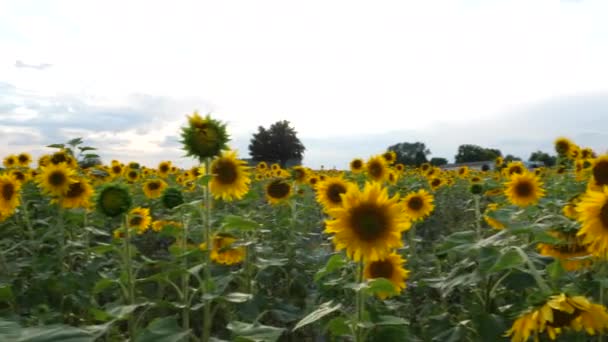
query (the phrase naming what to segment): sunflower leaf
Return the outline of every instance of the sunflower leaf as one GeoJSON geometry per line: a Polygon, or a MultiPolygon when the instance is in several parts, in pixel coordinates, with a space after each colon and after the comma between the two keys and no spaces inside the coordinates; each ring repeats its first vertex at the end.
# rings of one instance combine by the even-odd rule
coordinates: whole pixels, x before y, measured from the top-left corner
{"type": "Polygon", "coordinates": [[[316,310],[312,312],[297,323],[295,327],[291,331],[295,331],[300,328],[307,325],[315,322],[327,315],[339,309],[343,306],[339,303],[333,306],[333,301],[329,301],[322,304],[316,310]]]}

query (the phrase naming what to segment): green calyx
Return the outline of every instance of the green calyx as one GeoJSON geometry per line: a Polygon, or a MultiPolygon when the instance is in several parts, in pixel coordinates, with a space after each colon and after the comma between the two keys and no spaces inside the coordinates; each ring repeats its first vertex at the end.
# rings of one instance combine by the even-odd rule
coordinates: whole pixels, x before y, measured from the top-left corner
{"type": "Polygon", "coordinates": [[[126,213],[132,205],[132,199],[130,194],[128,188],[123,185],[115,183],[110,183],[101,187],[96,198],[96,207],[98,211],[107,216],[114,217],[126,213]]]}

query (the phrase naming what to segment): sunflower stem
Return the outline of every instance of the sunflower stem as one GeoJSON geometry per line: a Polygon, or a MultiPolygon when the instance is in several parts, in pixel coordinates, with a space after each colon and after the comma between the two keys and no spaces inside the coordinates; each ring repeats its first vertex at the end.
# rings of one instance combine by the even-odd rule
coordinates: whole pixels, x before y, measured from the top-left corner
{"type": "MultiPolygon", "coordinates": [[[[182,310],[182,322],[184,330],[190,330],[190,318],[189,295],[189,281],[188,262],[187,257],[188,256],[184,255],[182,260],[184,271],[182,278],[182,298],[184,307],[182,310]]],[[[183,228],[182,232],[181,253],[184,254],[186,253],[187,246],[188,230],[188,220],[183,220],[182,222],[183,228]]]]}
{"type": "Polygon", "coordinates": [[[480,205],[480,196],[478,195],[473,195],[474,199],[475,211],[475,222],[477,237],[477,241],[481,240],[482,236],[481,216],[480,205]]]}
{"type": "Polygon", "coordinates": [[[408,232],[409,247],[410,253],[409,257],[410,263],[412,266],[412,268],[415,264],[416,246],[416,223],[412,221],[411,226],[411,227],[408,232]]]}
{"type": "Polygon", "coordinates": [[[62,272],[66,272],[65,257],[65,243],[66,245],[65,239],[64,216],[64,212],[63,207],[59,206],[57,221],[58,236],[59,248],[59,254],[60,268],[62,272]]]}
{"type": "MultiPolygon", "coordinates": [[[[599,304],[603,306],[604,306],[604,277],[602,277],[599,283],[599,304]]],[[[600,274],[605,275],[606,266],[606,262],[604,260],[600,261],[600,274]]],[[[599,334],[599,342],[603,342],[603,329],[600,329],[599,334]]]]}
{"type": "MultiPolygon", "coordinates": [[[[126,271],[127,283],[127,288],[128,290],[127,295],[127,299],[128,305],[134,305],[135,299],[134,289],[132,268],[131,259],[131,248],[130,244],[131,234],[129,227],[128,214],[124,214],[124,221],[125,237],[123,240],[123,244],[125,257],[124,258],[126,271]]],[[[129,338],[134,341],[135,335],[135,324],[134,313],[129,314],[128,324],[129,338]]]]}
{"type": "Polygon", "coordinates": [[[524,260],[525,260],[528,266],[530,273],[533,277],[537,283],[537,284],[544,293],[550,293],[551,291],[550,287],[547,284],[542,278],[539,272],[532,261],[524,251],[519,247],[514,246],[516,247],[511,247],[513,248],[517,251],[522,258],[524,260]]]}
{"type": "MultiPolygon", "coordinates": [[[[363,341],[363,330],[361,324],[363,321],[363,317],[365,302],[364,291],[365,290],[361,289],[356,292],[356,317],[354,330],[355,334],[355,341],[359,342],[363,341]]],[[[363,272],[364,268],[363,264],[363,260],[359,260],[357,268],[357,284],[361,284],[363,281],[363,272]]]]}
{"type": "MultiPolygon", "coordinates": [[[[210,283],[211,279],[210,264],[210,254],[212,247],[213,249],[211,238],[211,200],[209,182],[206,183],[204,190],[204,228],[204,238],[206,246],[206,253],[204,253],[204,261],[205,265],[204,270],[204,280],[202,292],[204,307],[203,328],[201,342],[208,342],[210,338],[212,320],[211,319],[211,299],[208,299],[209,296],[204,296],[210,292],[210,283]]],[[[210,164],[210,160],[208,157],[205,161],[205,170],[207,175],[211,175],[210,164]]]]}

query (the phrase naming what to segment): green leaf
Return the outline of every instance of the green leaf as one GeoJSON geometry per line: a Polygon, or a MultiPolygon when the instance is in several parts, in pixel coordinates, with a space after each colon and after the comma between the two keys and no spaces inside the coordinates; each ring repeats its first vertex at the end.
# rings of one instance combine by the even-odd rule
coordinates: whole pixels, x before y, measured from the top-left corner
{"type": "Polygon", "coordinates": [[[261,226],[256,222],[237,215],[228,215],[224,217],[223,224],[223,229],[235,229],[247,231],[256,229],[261,226]]]}
{"type": "Polygon", "coordinates": [[[135,337],[135,342],[145,342],[149,341],[162,342],[173,342],[188,341],[188,337],[190,334],[190,330],[185,330],[178,325],[176,317],[166,317],[162,318],[156,318],[141,332],[135,337]]]}
{"type": "Polygon", "coordinates": [[[202,186],[206,186],[212,178],[213,176],[208,174],[206,175],[204,175],[198,178],[198,183],[202,186]]]}
{"type": "Polygon", "coordinates": [[[13,302],[14,300],[14,296],[11,285],[9,284],[0,284],[0,302],[13,302]]]}
{"type": "Polygon", "coordinates": [[[395,287],[391,281],[385,278],[375,278],[367,282],[368,286],[366,290],[369,293],[373,295],[381,293],[392,295],[396,294],[395,287]]]}
{"type": "Polygon", "coordinates": [[[343,317],[336,317],[331,320],[327,323],[326,330],[329,330],[332,335],[332,336],[337,337],[350,334],[351,333],[351,329],[347,322],[347,320],[343,317]]]}
{"type": "Polygon", "coordinates": [[[379,316],[377,321],[374,322],[375,325],[408,325],[409,323],[408,321],[400,317],[387,315],[383,315],[379,316]]]}
{"type": "Polygon", "coordinates": [[[285,265],[288,261],[288,259],[284,258],[276,258],[266,259],[258,256],[256,264],[260,269],[263,269],[272,266],[280,267],[285,265]]]}
{"type": "Polygon", "coordinates": [[[97,148],[85,146],[86,147],[78,147],[78,148],[81,152],[93,150],[97,150],[97,148]]]}
{"type": "Polygon", "coordinates": [[[343,267],[346,263],[345,257],[341,254],[335,254],[329,258],[325,266],[316,273],[314,279],[316,283],[323,277],[334,272],[335,271],[343,267]]]}
{"type": "Polygon", "coordinates": [[[243,303],[253,298],[251,294],[235,292],[233,292],[220,297],[227,301],[233,303],[243,303]]]}
{"type": "Polygon", "coordinates": [[[235,341],[270,342],[277,341],[286,329],[263,325],[257,323],[251,324],[238,321],[233,321],[227,325],[227,329],[231,330],[235,337],[235,341]]]}
{"type": "Polygon", "coordinates": [[[561,276],[566,273],[565,269],[563,268],[560,260],[555,260],[554,262],[547,266],[546,271],[547,269],[547,274],[553,279],[557,279],[561,276]]]}
{"type": "Polygon", "coordinates": [[[87,159],[92,159],[99,158],[101,157],[97,154],[85,154],[83,157],[87,159]]]}
{"type": "Polygon", "coordinates": [[[127,318],[127,316],[134,312],[139,307],[148,305],[150,303],[140,303],[142,304],[125,305],[113,307],[113,308],[106,310],[107,313],[117,319],[123,319],[127,318]]]}
{"type": "Polygon", "coordinates": [[[20,338],[15,341],[22,342],[83,342],[94,341],[95,337],[85,330],[65,325],[48,325],[46,326],[40,326],[24,328],[21,331],[20,338]]]}
{"type": "Polygon", "coordinates": [[[295,331],[300,328],[309,324],[313,323],[327,315],[339,309],[343,306],[340,304],[333,305],[333,301],[329,301],[320,305],[317,309],[309,314],[297,323],[295,327],[291,331],[295,331]]]}
{"type": "Polygon", "coordinates": [[[45,147],[54,148],[62,149],[66,146],[63,144],[50,144],[52,145],[48,145],[45,147]]]}
{"type": "Polygon", "coordinates": [[[503,270],[514,268],[524,263],[525,261],[519,253],[516,250],[510,249],[507,252],[502,254],[494,265],[489,271],[492,272],[499,272],[503,270]]]}
{"type": "Polygon", "coordinates": [[[107,278],[103,278],[99,280],[98,280],[95,285],[93,289],[93,294],[98,294],[116,283],[116,280],[111,279],[107,278]]]}

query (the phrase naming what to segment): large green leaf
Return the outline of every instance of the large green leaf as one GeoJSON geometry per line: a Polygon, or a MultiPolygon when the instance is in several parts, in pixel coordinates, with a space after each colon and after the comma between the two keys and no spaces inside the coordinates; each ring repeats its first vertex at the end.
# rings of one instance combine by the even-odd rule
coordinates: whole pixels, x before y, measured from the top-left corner
{"type": "Polygon", "coordinates": [[[292,330],[294,331],[302,327],[315,322],[327,315],[328,315],[335,311],[340,309],[343,306],[340,304],[333,305],[333,301],[329,301],[320,305],[317,309],[309,314],[301,320],[296,325],[292,330]]]}
{"type": "Polygon", "coordinates": [[[226,215],[223,220],[223,229],[235,229],[247,231],[250,230],[255,230],[261,226],[256,222],[248,219],[241,216],[233,215],[226,215]]]}
{"type": "Polygon", "coordinates": [[[163,318],[156,318],[141,332],[135,337],[135,342],[146,342],[150,341],[159,342],[174,342],[187,341],[190,334],[190,330],[185,330],[178,325],[176,317],[165,317],[163,318]]]}
{"type": "Polygon", "coordinates": [[[492,272],[497,272],[508,269],[514,268],[523,264],[525,261],[519,253],[519,252],[513,249],[509,249],[509,250],[501,255],[496,262],[489,271],[492,272]]]}
{"type": "Polygon", "coordinates": [[[238,321],[233,321],[227,325],[227,329],[231,330],[235,337],[235,341],[267,342],[273,342],[278,340],[283,333],[285,329],[270,326],[262,325],[258,323],[251,324],[238,321]]]}
{"type": "Polygon", "coordinates": [[[314,280],[317,282],[323,277],[334,272],[339,269],[343,267],[346,263],[346,261],[343,254],[339,253],[334,255],[330,257],[325,266],[318,271],[315,275],[314,280]]]}

